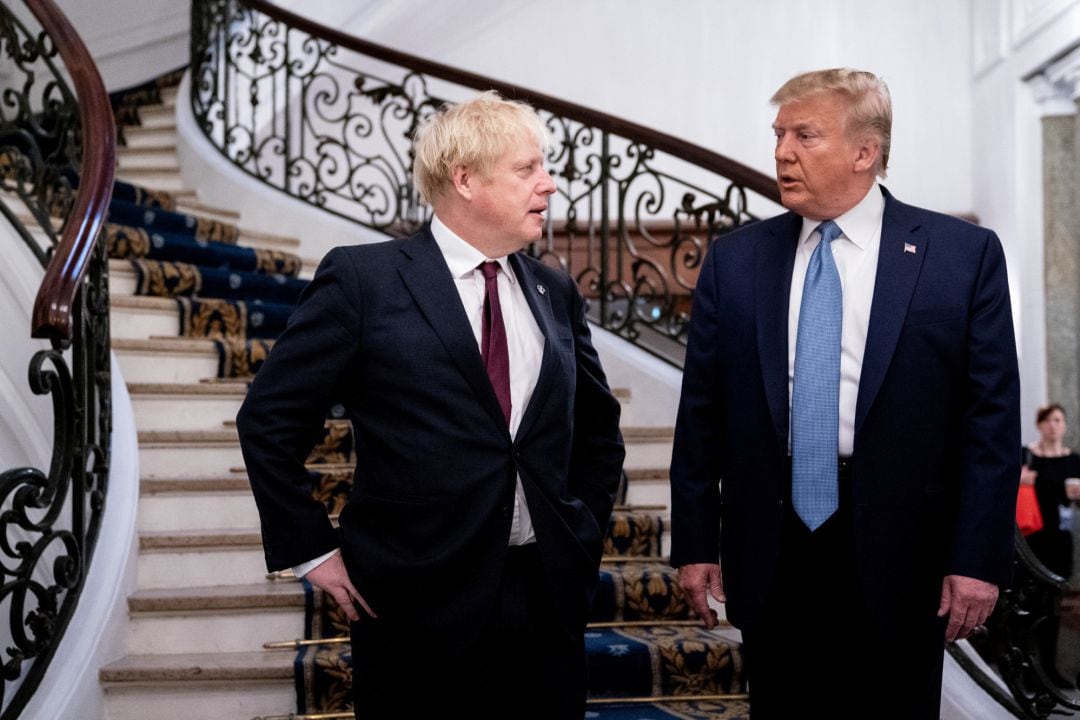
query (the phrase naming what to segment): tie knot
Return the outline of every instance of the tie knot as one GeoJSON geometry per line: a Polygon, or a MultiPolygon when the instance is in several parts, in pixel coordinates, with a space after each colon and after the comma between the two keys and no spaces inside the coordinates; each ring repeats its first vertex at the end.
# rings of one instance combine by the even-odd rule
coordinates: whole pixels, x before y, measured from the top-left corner
{"type": "Polygon", "coordinates": [[[491,261],[487,261],[480,264],[479,267],[486,281],[496,278],[499,268],[499,263],[491,261]]]}
{"type": "Polygon", "coordinates": [[[823,242],[831,242],[840,236],[842,232],[838,225],[832,220],[826,220],[819,225],[817,229],[820,233],[823,242]]]}

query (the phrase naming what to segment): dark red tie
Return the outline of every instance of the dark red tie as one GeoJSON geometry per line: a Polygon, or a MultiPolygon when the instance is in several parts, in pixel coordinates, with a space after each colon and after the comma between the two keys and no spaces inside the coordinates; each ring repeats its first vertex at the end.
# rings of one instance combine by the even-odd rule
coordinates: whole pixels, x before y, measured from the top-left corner
{"type": "Polygon", "coordinates": [[[499,264],[495,262],[484,262],[479,267],[485,278],[485,296],[483,308],[483,318],[481,348],[482,358],[502,411],[508,425],[510,421],[511,402],[507,337],[500,304],[497,280],[499,264]]]}

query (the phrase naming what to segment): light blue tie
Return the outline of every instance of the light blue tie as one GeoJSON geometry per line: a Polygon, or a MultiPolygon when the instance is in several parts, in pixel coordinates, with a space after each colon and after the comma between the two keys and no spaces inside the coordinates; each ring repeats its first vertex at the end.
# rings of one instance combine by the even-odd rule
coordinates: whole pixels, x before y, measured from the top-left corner
{"type": "Polygon", "coordinates": [[[831,219],[817,227],[822,239],[811,255],[806,273],[798,325],[792,396],[792,500],[795,511],[811,531],[816,530],[838,509],[838,439],[840,364],[842,316],[842,288],[830,243],[841,235],[841,230],[831,219]]]}

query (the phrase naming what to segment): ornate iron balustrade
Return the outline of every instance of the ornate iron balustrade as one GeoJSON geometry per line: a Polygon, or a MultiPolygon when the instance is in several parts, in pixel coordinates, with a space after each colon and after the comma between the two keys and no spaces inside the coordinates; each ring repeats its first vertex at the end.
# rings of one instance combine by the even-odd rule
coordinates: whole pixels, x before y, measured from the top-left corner
{"type": "Polygon", "coordinates": [[[50,397],[53,414],[53,449],[47,472],[34,467],[18,467],[0,473],[0,609],[7,614],[7,631],[0,639],[0,720],[17,717],[37,688],[72,617],[92,557],[105,503],[111,429],[109,310],[104,246],[96,242],[112,189],[115,131],[103,86],[90,56],[70,25],[50,0],[25,0],[42,27],[32,31],[6,7],[0,4],[0,33],[5,71],[0,80],[0,211],[46,270],[30,321],[33,337],[48,339],[48,347],[34,352],[28,366],[31,393],[50,397]],[[78,91],[77,100],[56,64],[61,59],[78,91]],[[21,219],[32,216],[33,232],[21,219]]]}
{"type": "Polygon", "coordinates": [[[238,167],[271,186],[332,213],[391,235],[416,230],[429,216],[411,183],[411,138],[419,122],[445,102],[490,89],[533,104],[545,120],[554,140],[547,160],[559,190],[551,203],[546,236],[531,251],[575,276],[589,301],[593,320],[680,366],[684,350],[691,295],[708,242],[731,228],[753,219],[751,205],[765,207],[779,198],[775,182],[767,176],[685,141],[570,103],[375,45],[318,25],[260,0],[196,0],[192,7],[191,101],[195,116],[209,140],[238,167]]]}

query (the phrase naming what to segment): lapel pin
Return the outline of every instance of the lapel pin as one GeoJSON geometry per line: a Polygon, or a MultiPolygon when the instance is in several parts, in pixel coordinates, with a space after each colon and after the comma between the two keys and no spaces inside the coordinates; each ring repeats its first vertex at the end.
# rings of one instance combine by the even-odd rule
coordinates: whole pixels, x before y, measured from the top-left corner
{"type": "Polygon", "coordinates": [[[918,248],[914,245],[909,243],[905,243],[903,249],[904,253],[916,254],[918,248]]]}
{"type": "Polygon", "coordinates": [[[541,294],[545,294],[546,293],[546,289],[543,285],[539,284],[536,287],[538,292],[541,294]]]}

